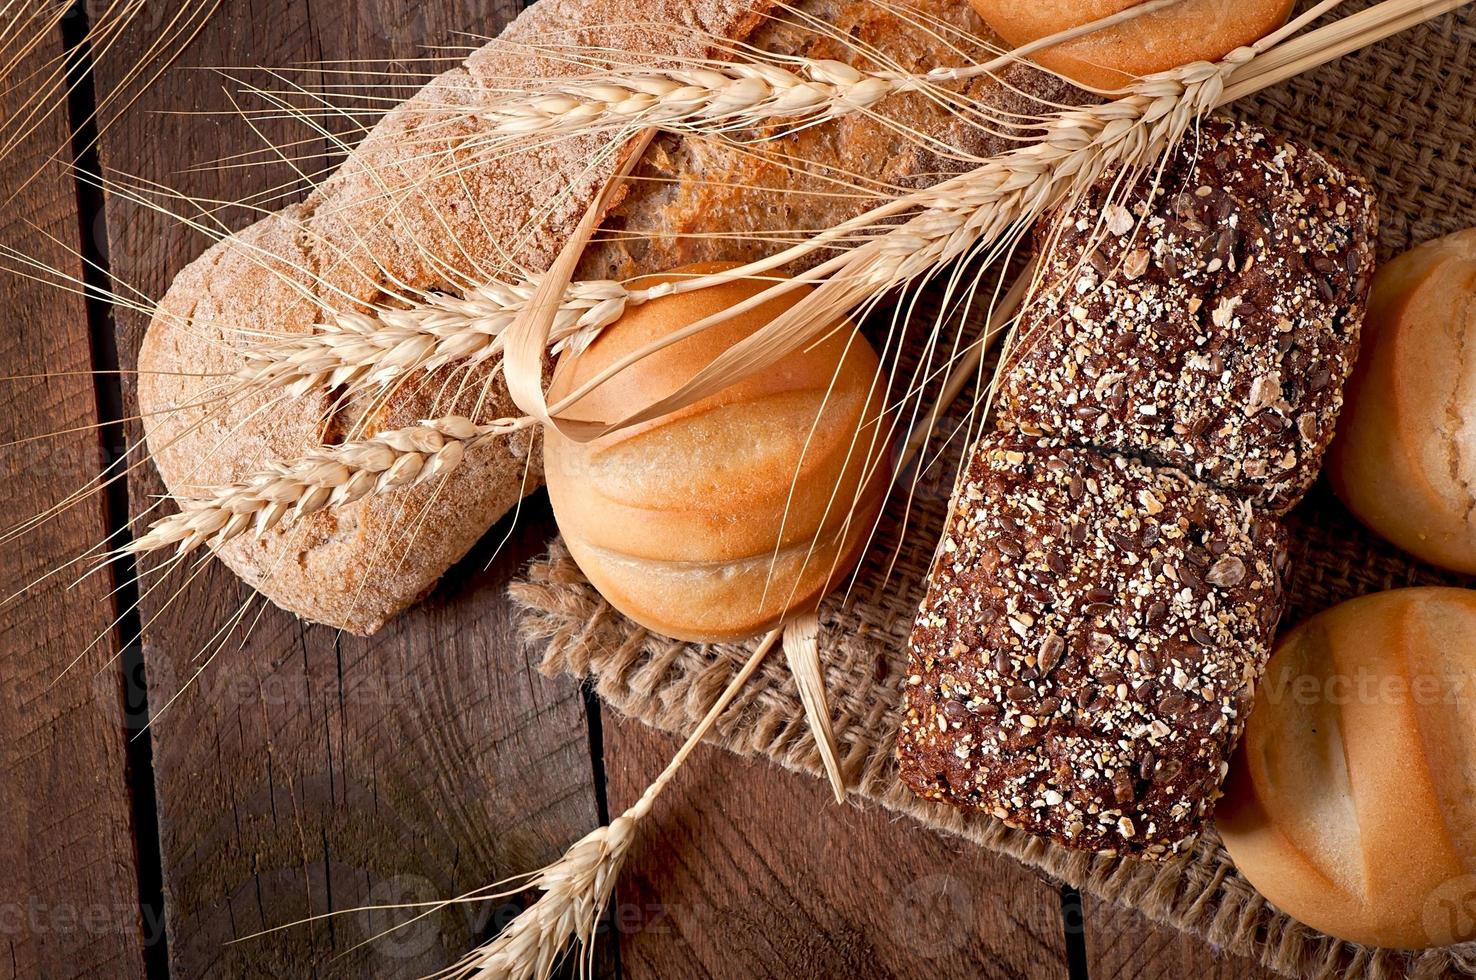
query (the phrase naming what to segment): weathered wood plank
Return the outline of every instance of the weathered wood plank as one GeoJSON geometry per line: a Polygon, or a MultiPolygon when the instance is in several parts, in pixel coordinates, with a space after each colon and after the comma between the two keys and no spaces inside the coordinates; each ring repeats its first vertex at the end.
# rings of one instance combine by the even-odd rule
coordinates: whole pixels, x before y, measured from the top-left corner
{"type": "MultiPolygon", "coordinates": [[[[611,922],[619,932],[621,969],[627,978],[716,976],[1067,977],[1065,935],[1058,889],[1013,862],[873,809],[835,805],[824,782],[785,773],[761,761],[744,760],[705,746],[693,755],[654,811],[630,854],[611,922]]],[[[605,713],[605,756],[612,812],[632,804],[674,753],[680,740],[605,713]]]]}
{"type": "Polygon", "coordinates": [[[1143,980],[1176,980],[1187,977],[1203,980],[1268,980],[1279,975],[1244,957],[1224,952],[1197,938],[1151,921],[1141,914],[1118,904],[1083,895],[1083,902],[1089,975],[1095,977],[1134,977],[1143,980]]]}
{"type": "MultiPolygon", "coordinates": [[[[0,610],[0,869],[0,972],[17,977],[143,976],[144,937],[127,781],[122,670],[112,659],[115,637],[107,630],[113,615],[109,577],[102,574],[68,591],[69,575],[28,587],[29,583],[106,538],[105,509],[95,496],[32,533],[0,547],[0,599],[26,588],[24,597],[0,610]],[[105,638],[84,655],[84,650],[99,633],[105,638]]],[[[83,301],[50,286],[5,274],[0,282],[0,440],[5,492],[0,498],[0,526],[8,527],[33,517],[84,484],[101,466],[97,400],[91,376],[91,343],[83,301]],[[13,441],[55,431],[69,434],[19,445],[13,441]]],[[[0,164],[0,242],[75,278],[82,268],[71,252],[80,236],[75,184],[65,164],[48,159],[55,150],[67,157],[69,127],[64,102],[58,97],[31,136],[0,164]],[[22,192],[21,184],[41,171],[22,192]]],[[[0,114],[7,137],[19,129],[21,103],[37,81],[33,73],[63,50],[60,36],[48,36],[32,58],[10,77],[30,82],[0,89],[0,114]]]]}
{"type": "MultiPolygon", "coordinates": [[[[425,603],[370,641],[354,640],[267,608],[243,646],[234,638],[193,685],[194,656],[249,593],[226,569],[213,564],[167,608],[164,591],[145,601],[145,653],[154,708],[187,687],[153,728],[171,958],[176,974],[307,976],[392,921],[384,915],[351,915],[228,946],[226,941],[296,919],[357,905],[449,897],[544,863],[597,823],[585,713],[575,684],[541,678],[513,638],[502,586],[522,561],[544,546],[547,512],[534,504],[491,570],[484,569],[507,526],[490,531],[487,547],[467,558],[425,603]]],[[[514,3],[403,4],[386,0],[302,4],[284,0],[227,0],[184,58],[104,140],[103,159],[110,172],[158,180],[202,198],[232,200],[289,179],[287,166],[183,171],[262,145],[241,120],[177,113],[202,108],[230,108],[215,79],[190,65],[309,66],[299,78],[316,85],[326,76],[311,65],[350,59],[415,59],[435,44],[466,46],[464,33],[493,34],[514,12],[514,3]]],[[[416,975],[447,964],[497,924],[497,910],[457,908],[331,964],[347,974],[416,975]]],[[[114,269],[153,296],[207,243],[171,221],[114,196],[108,211],[114,269]]],[[[120,316],[121,348],[131,357],[143,333],[142,317],[120,316]]],[[[146,466],[131,484],[135,510],[162,486],[146,466]]],[[[294,146],[299,165],[310,172],[324,161],[322,142],[294,146]]],[[[270,140],[302,140],[301,127],[267,120],[261,128],[270,140]]],[[[235,211],[233,228],[251,218],[235,211]]]]}

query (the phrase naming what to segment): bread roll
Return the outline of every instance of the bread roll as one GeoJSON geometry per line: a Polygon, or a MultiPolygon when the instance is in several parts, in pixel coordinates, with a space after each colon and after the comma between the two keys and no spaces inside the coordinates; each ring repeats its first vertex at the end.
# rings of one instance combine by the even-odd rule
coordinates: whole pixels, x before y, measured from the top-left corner
{"type": "MultiPolygon", "coordinates": [[[[550,497],[564,540],[583,573],[617,609],[656,632],[686,640],[709,641],[740,638],[771,627],[789,612],[812,607],[833,583],[850,571],[873,527],[889,476],[885,458],[890,434],[885,419],[885,385],[876,355],[851,324],[843,322],[821,341],[797,351],[781,363],[677,412],[580,444],[551,431],[545,436],[544,465],[550,497]]],[[[609,421],[674,391],[716,356],[797,302],[806,291],[797,290],[647,356],[574,404],[569,418],[609,421]]],[[[550,390],[551,403],[635,349],[763,291],[766,282],[741,280],[726,285],[663,298],[629,311],[578,358],[561,362],[550,390]]],[[[720,265],[699,265],[639,281],[645,285],[724,268],[720,265]]]]}
{"type": "MultiPolygon", "coordinates": [[[[451,148],[486,136],[473,107],[522,78],[533,84],[574,70],[558,46],[706,58],[705,33],[778,53],[862,63],[870,50],[901,71],[920,71],[988,56],[959,42],[963,34],[988,35],[975,14],[958,0],[908,0],[922,15],[948,24],[948,30],[922,30],[908,13],[866,0],[797,0],[795,18],[771,17],[772,0],[539,0],[491,42],[382,119],[346,163],[303,200],[215,245],[180,273],[162,301],[138,355],[138,399],[151,453],[167,486],[186,496],[300,456],[363,419],[366,434],[475,408],[479,422],[517,412],[498,379],[481,398],[481,376],[468,380],[454,368],[398,387],[380,404],[343,403],[332,389],[284,400],[278,392],[202,406],[245,361],[237,349],[275,334],[311,332],[339,311],[382,300],[385,288],[434,290],[486,278],[489,267],[545,269],[620,159],[603,151],[608,134],[538,142],[482,166],[469,159],[447,166],[451,148]],[[651,31],[652,22],[692,29],[651,31]],[[807,17],[829,28],[797,27],[807,17]]],[[[732,143],[664,135],[652,144],[605,227],[615,232],[585,251],[579,278],[625,277],[701,260],[750,258],[800,229],[828,227],[876,203],[867,193],[838,193],[837,174],[859,174],[871,188],[930,182],[1010,145],[924,95],[912,92],[825,126],[804,127],[780,140],[732,143]],[[908,132],[961,148],[965,157],[953,159],[908,132]]],[[[258,536],[242,536],[218,550],[223,561],[270,600],[308,619],[369,634],[417,599],[524,494],[539,486],[538,455],[527,438],[511,438],[472,453],[449,477],[322,512],[258,536]]],[[[1002,83],[982,78],[967,83],[965,97],[1012,112],[1034,111],[1025,91],[1060,101],[1067,94],[1039,73],[1019,66],[1002,83]]]]}
{"type": "MultiPolygon", "coordinates": [[[[1235,48],[1255,41],[1284,24],[1296,0],[1185,0],[1175,5],[1041,51],[1032,56],[1039,64],[1087,86],[1110,89],[1120,87],[1135,77],[1165,70],[1196,60],[1217,60],[1235,48]]],[[[1142,2],[1138,0],[970,0],[981,17],[1008,43],[1015,47],[1107,16],[1142,2]]]]}
{"type": "Polygon", "coordinates": [[[1374,531],[1422,560],[1467,573],[1476,572],[1476,347],[1476,232],[1473,228],[1420,246],[1385,265],[1375,277],[1364,351],[1350,384],[1348,402],[1331,454],[1329,471],[1336,492],[1351,510],[1374,531]]]}
{"type": "Polygon", "coordinates": [[[1370,945],[1417,948],[1476,939],[1476,691],[1471,687],[1476,660],[1476,591],[1422,587],[1375,594],[1341,604],[1307,621],[1284,637],[1273,655],[1216,817],[1221,837],[1242,874],[1282,911],[1329,935],[1370,945]]]}

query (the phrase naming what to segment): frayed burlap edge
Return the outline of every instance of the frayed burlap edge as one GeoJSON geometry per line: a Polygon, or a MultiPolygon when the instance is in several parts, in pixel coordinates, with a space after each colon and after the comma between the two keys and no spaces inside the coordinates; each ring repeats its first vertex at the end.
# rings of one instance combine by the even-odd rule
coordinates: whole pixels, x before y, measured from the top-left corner
{"type": "MultiPolygon", "coordinates": [[[[915,798],[897,778],[893,755],[900,676],[872,688],[896,693],[897,697],[858,704],[843,676],[832,688],[844,767],[858,799],[905,815],[929,827],[963,837],[1103,899],[1114,901],[1294,978],[1419,978],[1476,974],[1476,944],[1413,952],[1361,947],[1322,935],[1275,910],[1236,870],[1212,831],[1181,857],[1164,863],[1076,854],[1011,829],[982,814],[968,814],[915,798]]],[[[615,612],[584,579],[559,541],[529,568],[526,580],[513,585],[510,592],[521,609],[521,632],[528,642],[545,645],[542,672],[591,678],[600,697],[622,713],[669,732],[688,732],[705,713],[745,659],[743,647],[690,645],[648,633],[615,612]]],[[[793,685],[778,658],[771,658],[721,721],[710,741],[741,755],[767,758],[790,770],[819,778],[824,776],[793,685]]],[[[833,635],[851,616],[836,603],[824,611],[822,641],[829,649],[867,647],[866,636],[833,635]]],[[[856,664],[839,664],[842,675],[856,664]]]]}

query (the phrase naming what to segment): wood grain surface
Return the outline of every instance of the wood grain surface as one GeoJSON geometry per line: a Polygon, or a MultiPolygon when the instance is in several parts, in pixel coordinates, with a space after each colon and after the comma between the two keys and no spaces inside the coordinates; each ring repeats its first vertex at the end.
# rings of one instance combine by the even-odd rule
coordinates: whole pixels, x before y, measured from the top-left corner
{"type": "MultiPolygon", "coordinates": [[[[112,630],[111,576],[102,573],[69,590],[74,574],[52,577],[0,609],[0,870],[0,973],[15,977],[143,976],[143,938],[127,783],[123,674],[112,630]]],[[[5,491],[0,497],[0,526],[7,528],[33,517],[78,489],[101,470],[103,452],[93,380],[90,332],[83,300],[44,284],[8,276],[4,281],[0,334],[0,455],[5,491]],[[64,435],[17,444],[50,432],[64,435]]],[[[66,104],[51,102],[36,119],[36,127],[0,164],[0,246],[32,256],[69,277],[81,276],[81,263],[71,251],[80,236],[76,192],[68,165],[71,155],[66,104]]],[[[34,532],[0,545],[0,599],[6,598],[107,536],[103,498],[93,496],[34,532]]],[[[24,87],[0,89],[0,113],[7,139],[25,129],[24,87]]],[[[63,55],[62,37],[53,33],[17,71],[40,72],[63,55]]]]}
{"type": "MultiPolygon", "coordinates": [[[[555,531],[542,494],[458,565],[426,601],[372,640],[346,638],[261,605],[216,562],[143,591],[141,647],[110,664],[116,633],[66,675],[59,670],[119,611],[105,575],[65,593],[60,578],[0,611],[0,868],[0,975],[18,977],[417,976],[445,965],[503,925],[529,898],[444,912],[369,945],[359,945],[400,917],[356,912],[233,944],[262,929],[357,906],[445,898],[537,867],[636,797],[675,751],[675,738],[600,712],[571,680],[542,678],[516,635],[503,587],[555,531]],[[147,677],[150,718],[125,698],[120,663],[147,677]],[[245,603],[251,630],[215,635],[245,603]],[[168,958],[151,904],[155,890],[167,913],[168,958]]],[[[834,805],[824,784],[707,748],[697,752],[644,827],[599,941],[596,975],[632,978],[793,976],[910,977],[1260,976],[1250,965],[1092,899],[1083,904],[1017,864],[871,809],[834,805]]],[[[0,219],[0,238],[80,275],[74,248],[107,263],[118,282],[155,297],[209,239],[134,199],[126,189],[159,184],[198,198],[211,219],[237,229],[253,219],[251,209],[213,204],[285,185],[332,162],[328,140],[281,119],[245,124],[231,101],[241,79],[273,84],[250,65],[285,66],[310,86],[347,67],[380,66],[376,84],[397,85],[440,45],[465,48],[516,14],[516,0],[224,0],[207,27],[140,100],[106,125],[97,150],[114,192],[97,200],[57,165],[0,219]],[[267,139],[293,145],[291,162],[260,155],[237,167],[267,139]]],[[[10,276],[0,281],[7,325],[0,342],[8,374],[89,369],[98,358],[90,340],[114,338],[125,368],[131,364],[146,321],[131,310],[93,308],[93,333],[81,301],[10,276]]],[[[132,381],[76,374],[0,385],[0,440],[92,424],[117,389],[131,412],[132,381]]],[[[6,453],[5,521],[26,519],[101,465],[99,434],[88,430],[6,453]]],[[[0,555],[0,586],[8,593],[108,533],[106,501],[92,500],[0,555]]],[[[141,20],[78,95],[116,91],[177,3],[141,20]]],[[[67,112],[60,106],[23,155],[0,164],[0,189],[8,190],[66,138],[67,112]]],[[[163,487],[137,450],[126,492],[137,515],[163,487]]],[[[160,202],[195,218],[187,201],[160,202]]]]}
{"type": "Polygon", "coordinates": [[[1087,933],[1087,968],[1092,977],[1131,977],[1143,980],[1269,980],[1280,975],[1247,958],[1214,949],[1201,940],[1153,922],[1134,910],[1088,896],[1083,899],[1083,907],[1090,927],[1087,933]]]}
{"type": "MultiPolygon", "coordinates": [[[[704,747],[695,753],[652,813],[658,832],[643,836],[631,853],[611,923],[619,935],[621,964],[631,976],[764,976],[1017,977],[1066,978],[1069,966],[1060,891],[1020,865],[959,840],[923,831],[875,808],[835,804],[829,786],[816,779],[778,775],[771,765],[704,747]]],[[[681,741],[606,711],[605,744],[611,808],[618,811],[632,804],[674,753],[681,741]]]]}
{"type": "MultiPolygon", "coordinates": [[[[503,587],[517,568],[543,546],[548,526],[534,507],[490,569],[484,568],[507,526],[496,528],[428,600],[370,640],[354,639],[264,607],[223,567],[213,562],[170,603],[166,600],[185,575],[145,598],[143,644],[148,673],[165,894],[174,974],[305,976],[346,952],[333,966],[351,973],[414,976],[445,966],[487,934],[497,909],[455,907],[372,945],[352,949],[398,919],[388,914],[353,914],[226,946],[259,930],[355,906],[448,898],[545,863],[598,823],[583,700],[574,682],[542,679],[512,634],[503,587]],[[241,604],[251,604],[244,628],[211,642],[241,604]]],[[[340,78],[327,71],[368,68],[379,85],[403,85],[435,45],[468,45],[464,32],[495,33],[517,10],[510,4],[404,4],[396,0],[304,4],[290,0],[234,0],[223,5],[178,64],[102,140],[106,174],[120,183],[159,182],[204,201],[231,200],[270,189],[328,165],[327,142],[294,121],[260,122],[260,136],[235,113],[229,95],[241,86],[203,67],[242,66],[236,77],[279,88],[288,83],[250,71],[251,65],[294,66],[290,79],[311,88],[340,78]],[[210,167],[262,148],[262,138],[293,146],[293,162],[210,167]]],[[[113,194],[108,201],[109,250],[115,275],[155,297],[208,242],[169,218],[113,194]]],[[[131,486],[135,513],[163,488],[151,469],[143,466],[131,486]]],[[[143,336],[143,316],[119,317],[120,347],[129,358],[143,336]]],[[[252,219],[242,208],[221,216],[232,229],[252,219]]],[[[103,69],[100,90],[115,83],[103,69]]]]}

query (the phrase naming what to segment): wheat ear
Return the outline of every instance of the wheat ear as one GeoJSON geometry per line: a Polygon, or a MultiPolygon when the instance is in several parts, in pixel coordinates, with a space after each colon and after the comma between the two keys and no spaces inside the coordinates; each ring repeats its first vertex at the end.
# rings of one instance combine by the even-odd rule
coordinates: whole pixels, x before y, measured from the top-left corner
{"type": "MultiPolygon", "coordinates": [[[[573,439],[585,441],[680,409],[782,359],[830,327],[836,318],[875,300],[887,290],[927,275],[952,261],[981,253],[989,262],[1008,252],[1014,239],[1045,213],[1076,197],[1108,172],[1119,171],[1131,177],[1147,171],[1200,117],[1230,101],[1444,13],[1468,5],[1472,0],[1387,0],[1289,42],[1285,39],[1340,2],[1325,0],[1273,34],[1214,63],[1198,62],[1141,79],[1130,87],[1130,94],[1113,102],[1062,111],[1046,122],[1040,140],[998,155],[972,171],[885,204],[848,224],[854,236],[869,222],[877,237],[780,284],[671,334],[650,347],[674,343],[812,282],[818,287],[773,320],[717,356],[676,391],[619,419],[608,421],[570,420],[557,417],[610,375],[649,351],[635,351],[549,407],[525,363],[508,363],[509,388],[521,409],[573,439]],[[886,222],[910,210],[913,215],[899,225],[886,222]]],[[[542,330],[537,318],[529,317],[509,329],[509,335],[542,330]]],[[[728,271],[737,278],[770,267],[766,261],[728,271]]]]}
{"type": "MultiPolygon", "coordinates": [[[[1218,63],[1196,63],[1138,81],[1128,96],[1113,102],[1058,112],[1046,122],[1038,140],[995,156],[972,171],[925,189],[904,195],[773,256],[720,273],[730,279],[765,275],[779,264],[813,252],[840,238],[870,235],[870,239],[790,279],[780,281],[744,301],[676,330],[600,371],[550,406],[543,395],[541,361],[531,355],[546,343],[549,310],[533,302],[507,330],[509,391],[522,412],[580,442],[677,411],[773,364],[810,341],[836,321],[891,288],[919,278],[962,256],[983,252],[991,259],[1007,251],[1014,235],[1115,168],[1142,168],[1161,156],[1195,120],[1219,103],[1228,76],[1257,55],[1253,49],[1242,47],[1218,63]],[[614,374],[647,355],[811,283],[817,287],[770,322],[721,353],[672,393],[613,420],[568,419],[559,416],[614,374]]],[[[541,287],[558,295],[558,282],[551,272],[541,287]]],[[[676,287],[699,288],[697,282],[676,287]]]]}
{"type": "MultiPolygon", "coordinates": [[[[508,365],[510,391],[529,418],[556,425],[572,438],[586,439],[681,408],[788,354],[827,326],[840,311],[852,309],[886,289],[914,279],[954,259],[999,242],[1115,167],[1144,167],[1180,137],[1195,119],[1225,101],[1227,79],[1235,79],[1263,53],[1256,47],[1238,49],[1218,64],[1198,63],[1138,81],[1128,96],[1110,103],[1063,111],[1048,120],[1039,141],[1006,152],[968,173],[896,199],[763,260],[719,273],[671,283],[648,292],[644,298],[708,287],[715,282],[765,275],[783,264],[859,234],[874,233],[873,239],[791,280],[781,282],[730,309],[690,325],[611,365],[551,407],[542,401],[541,364],[524,364],[515,356],[508,365]],[[820,283],[814,293],[713,361],[676,392],[621,419],[609,422],[574,422],[554,417],[633,361],[808,282],[820,283]],[[901,225],[889,223],[911,213],[901,225]]],[[[549,309],[529,310],[538,289],[551,284],[531,280],[524,285],[488,289],[494,309],[472,302],[455,313],[449,300],[441,318],[408,310],[395,328],[382,319],[361,320],[352,334],[384,335],[384,343],[367,344],[353,357],[353,338],[341,345],[336,364],[317,364],[304,352],[301,380],[373,376],[376,353],[390,352],[401,366],[448,355],[453,345],[473,343],[460,337],[469,317],[496,323],[494,334],[466,327],[500,349],[519,329],[543,334],[538,350],[564,339],[565,329],[588,332],[608,315],[643,298],[612,282],[566,283],[549,309]],[[569,328],[581,304],[588,319],[586,328],[569,328]],[[427,334],[424,325],[438,322],[440,334],[427,334]]],[[[332,332],[298,339],[299,351],[319,354],[336,339],[332,332]]],[[[1444,0],[1441,9],[1460,5],[1444,0]]]]}
{"type": "Polygon", "coordinates": [[[523,420],[503,420],[480,425],[462,416],[448,416],[319,450],[285,463],[276,463],[242,481],[216,488],[208,497],[180,500],[181,510],[153,522],[147,531],[125,546],[122,552],[136,554],[175,546],[180,556],[206,543],[215,548],[247,532],[262,535],[287,519],[296,519],[332,507],[351,503],[369,494],[410,487],[449,473],[459,465],[467,452],[486,442],[528,426],[523,420]]]}
{"type": "MultiPolygon", "coordinates": [[[[531,882],[545,893],[492,941],[472,952],[444,975],[448,976],[523,980],[547,977],[570,939],[587,945],[600,914],[608,901],[638,825],[690,754],[740,692],[771,650],[781,642],[801,689],[800,694],[821,761],[838,802],[844,800],[845,788],[818,659],[818,619],[814,613],[801,614],[767,634],[662,772],[634,805],[606,827],[598,828],[573,845],[561,860],[538,873],[531,882]]],[[[906,469],[926,442],[945,404],[959,396],[975,373],[985,352],[1017,315],[1034,272],[1031,265],[992,308],[982,335],[959,356],[943,385],[939,405],[916,424],[893,466],[898,473],[906,469]]]]}
{"type": "MultiPolygon", "coordinates": [[[[521,93],[475,112],[495,137],[558,137],[604,130],[636,130],[648,127],[707,135],[751,129],[776,122],[813,124],[872,109],[886,97],[988,76],[1043,49],[1132,20],[1183,0],[1148,0],[1113,14],[1042,38],[980,64],[938,67],[920,74],[890,69],[866,70],[836,60],[796,57],[759,60],[763,53],[751,52],[755,60],[605,72],[561,80],[534,93],[521,93]]],[[[985,106],[969,105],[969,112],[989,116],[997,125],[1017,129],[1032,122],[1022,117],[990,115],[985,106]]]]}
{"type": "Polygon", "coordinates": [[[569,436],[586,439],[678,409],[725,387],[802,345],[843,311],[1023,227],[1115,166],[1139,166],[1165,151],[1197,117],[1219,103],[1227,76],[1256,53],[1242,48],[1219,64],[1200,63],[1142,80],[1123,100],[1055,114],[1039,141],[1004,153],[967,174],[900,198],[754,264],[639,291],[608,281],[565,283],[558,302],[540,307],[537,293],[551,283],[487,287],[485,297],[433,311],[394,311],[398,319],[345,313],[345,329],[297,338],[288,358],[264,360],[253,378],[298,386],[385,378],[431,364],[449,363],[458,352],[484,357],[501,348],[509,332],[530,327],[543,332],[540,348],[596,330],[634,302],[764,273],[858,231],[875,230],[878,236],[794,279],[778,283],[749,300],[674,332],[652,346],[666,346],[806,282],[819,282],[813,294],[717,358],[676,392],[615,422],[572,422],[552,418],[628,363],[651,351],[638,351],[596,376],[551,408],[542,402],[541,367],[521,385],[510,376],[510,389],[527,415],[481,427],[455,417],[325,450],[271,468],[160,521],[128,547],[137,552],[178,544],[182,552],[207,542],[217,546],[251,528],[262,534],[291,513],[298,516],[448,472],[475,443],[540,421],[555,424],[569,436]],[[428,461],[412,440],[441,440],[453,436],[428,461]],[[898,226],[884,223],[910,211],[914,215],[898,226]]]}
{"type": "Polygon", "coordinates": [[[638,827],[685,761],[735,699],[784,634],[783,626],[770,632],[754,650],[668,764],[634,804],[607,826],[597,828],[572,846],[561,859],[538,873],[531,883],[544,894],[492,940],[471,953],[441,975],[449,977],[508,980],[544,980],[549,977],[571,938],[586,946],[607,903],[638,827]]]}
{"type": "MultiPolygon", "coordinates": [[[[537,278],[514,283],[492,282],[472,286],[462,294],[428,293],[420,303],[402,308],[379,306],[366,311],[339,312],[315,333],[296,335],[246,347],[242,352],[245,362],[235,377],[253,390],[281,388],[296,396],[314,389],[389,383],[414,371],[432,371],[452,363],[470,368],[494,359],[501,350],[501,335],[537,290],[537,278]]],[[[651,300],[660,290],[630,290],[615,280],[591,280],[573,284],[556,312],[549,340],[556,354],[565,348],[582,351],[602,328],[618,320],[627,307],[651,300]]]]}
{"type": "MultiPolygon", "coordinates": [[[[983,64],[941,67],[919,75],[895,71],[868,72],[837,61],[790,57],[785,64],[712,62],[698,68],[649,69],[566,80],[557,90],[522,94],[478,111],[496,133],[509,135],[589,133],[609,124],[622,128],[659,127],[707,134],[801,116],[811,123],[867,108],[888,95],[984,76],[1050,46],[1139,17],[1183,0],[1149,0],[1117,13],[1033,42],[983,64]]],[[[383,306],[336,314],[314,333],[273,340],[245,348],[237,379],[252,389],[283,388],[296,395],[316,388],[388,383],[408,373],[455,364],[473,366],[494,359],[501,350],[501,335],[537,291],[537,277],[519,282],[491,282],[472,286],[462,294],[429,293],[402,307],[383,306]]],[[[616,281],[599,280],[571,283],[555,315],[547,338],[555,353],[567,348],[579,351],[628,308],[672,291],[668,283],[652,289],[628,289],[616,281]]],[[[782,254],[783,261],[842,245],[845,234],[866,222],[848,222],[782,254]]],[[[733,280],[731,274],[684,282],[679,292],[733,280]]],[[[781,262],[771,259],[744,274],[777,269],[781,262]]],[[[912,202],[903,200],[885,208],[893,215],[912,202]]]]}

